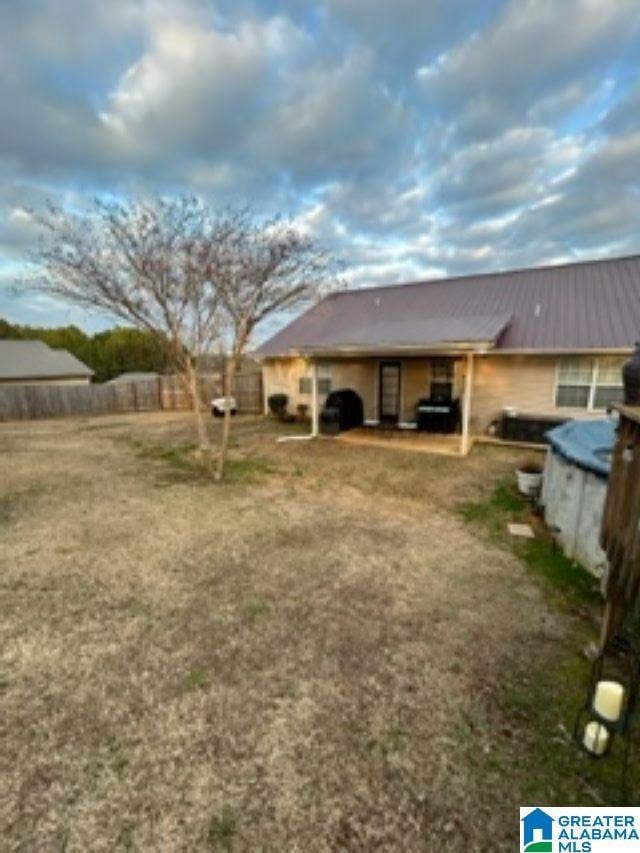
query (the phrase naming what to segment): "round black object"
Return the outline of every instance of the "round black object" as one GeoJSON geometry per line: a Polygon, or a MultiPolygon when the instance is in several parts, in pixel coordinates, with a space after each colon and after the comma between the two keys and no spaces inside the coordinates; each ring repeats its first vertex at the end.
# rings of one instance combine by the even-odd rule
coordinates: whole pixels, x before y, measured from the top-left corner
{"type": "Polygon", "coordinates": [[[320,414],[320,425],[322,434],[327,435],[336,435],[340,430],[340,413],[338,408],[334,407],[325,407],[320,414]]]}
{"type": "Polygon", "coordinates": [[[321,418],[324,412],[335,408],[338,412],[338,422],[340,430],[347,430],[362,425],[364,412],[362,400],[358,394],[353,389],[342,389],[333,391],[327,396],[321,418]]]}
{"type": "Polygon", "coordinates": [[[630,360],[624,364],[622,369],[624,390],[624,400],[625,404],[635,406],[640,405],[640,342],[637,342],[634,354],[630,360]]]}

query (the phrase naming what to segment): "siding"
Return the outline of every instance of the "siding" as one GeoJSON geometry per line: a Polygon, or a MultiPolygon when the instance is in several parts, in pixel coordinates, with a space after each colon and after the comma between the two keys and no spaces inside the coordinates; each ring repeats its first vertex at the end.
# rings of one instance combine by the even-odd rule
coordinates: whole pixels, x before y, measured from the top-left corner
{"type": "Polygon", "coordinates": [[[557,413],[554,403],[554,395],[556,379],[556,357],[520,356],[487,356],[474,358],[474,380],[472,397],[471,430],[475,433],[483,433],[491,421],[500,415],[501,410],[506,407],[513,407],[524,412],[533,412],[541,414],[557,413]]]}
{"type": "MultiPolygon", "coordinates": [[[[474,359],[474,379],[470,428],[476,434],[483,433],[491,421],[500,415],[502,408],[513,407],[524,413],[530,413],[571,417],[602,417],[602,411],[588,411],[583,408],[555,407],[558,356],[479,356],[474,359]]],[[[597,358],[595,352],[592,357],[597,358]]]]}
{"type": "Polygon", "coordinates": [[[263,369],[263,380],[265,404],[265,413],[268,412],[268,399],[270,395],[277,393],[287,394],[289,398],[289,411],[295,413],[298,404],[310,404],[310,395],[299,395],[299,378],[308,374],[309,367],[306,360],[301,358],[289,358],[287,359],[275,359],[265,362],[263,369]]]}
{"type": "Polygon", "coordinates": [[[374,360],[344,360],[346,361],[333,362],[331,366],[332,378],[332,385],[333,389],[344,388],[352,388],[357,391],[363,400],[364,414],[365,420],[377,419],[378,372],[378,363],[374,360]]]}
{"type": "Polygon", "coordinates": [[[425,360],[402,360],[401,393],[402,407],[401,420],[405,422],[415,422],[415,407],[419,399],[428,395],[430,379],[430,363],[425,360]]]}

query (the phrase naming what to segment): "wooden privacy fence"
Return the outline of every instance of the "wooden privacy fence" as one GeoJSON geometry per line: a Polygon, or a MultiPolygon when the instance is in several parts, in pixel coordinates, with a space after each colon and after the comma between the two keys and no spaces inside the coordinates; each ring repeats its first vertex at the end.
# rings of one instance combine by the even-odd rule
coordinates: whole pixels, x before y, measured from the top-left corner
{"type": "MultiPolygon", "coordinates": [[[[173,375],[156,379],[125,383],[82,385],[12,385],[0,386],[0,421],[33,419],[80,415],[93,415],[137,411],[179,410],[188,408],[188,398],[178,378],[173,375]]],[[[232,385],[232,392],[241,413],[260,413],[262,409],[262,392],[261,373],[254,373],[236,375],[232,385]]],[[[222,394],[222,379],[218,374],[201,377],[200,387],[203,404],[208,407],[211,399],[222,394]]]]}
{"type": "Polygon", "coordinates": [[[609,561],[609,568],[606,580],[607,609],[603,636],[604,642],[621,630],[627,620],[640,612],[640,408],[620,405],[615,407],[620,413],[617,441],[614,450],[601,529],[601,543],[609,561]]]}

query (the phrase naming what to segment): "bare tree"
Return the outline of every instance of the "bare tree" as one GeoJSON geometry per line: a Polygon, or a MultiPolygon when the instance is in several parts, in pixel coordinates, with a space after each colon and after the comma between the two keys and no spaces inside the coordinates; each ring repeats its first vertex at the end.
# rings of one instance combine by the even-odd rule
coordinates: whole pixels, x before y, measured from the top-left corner
{"type": "Polygon", "coordinates": [[[34,218],[43,228],[43,237],[34,257],[36,272],[31,283],[41,291],[92,309],[103,311],[151,333],[167,353],[169,362],[182,382],[193,410],[200,451],[208,468],[212,467],[211,444],[201,406],[198,382],[198,358],[212,348],[220,333],[220,300],[217,286],[211,279],[212,261],[211,252],[224,238],[223,226],[203,204],[193,197],[181,196],[174,199],[159,198],[142,202],[93,202],[86,211],[73,213],[51,205],[45,213],[34,213],[34,218]]]}
{"type": "MultiPolygon", "coordinates": [[[[290,223],[278,217],[257,222],[248,209],[224,212],[218,219],[213,233],[214,241],[209,252],[211,280],[215,282],[224,327],[223,340],[228,348],[228,356],[225,360],[224,396],[231,395],[232,381],[254,331],[267,318],[308,301],[333,284],[335,265],[331,258],[308,237],[290,223]]],[[[223,479],[231,426],[230,405],[225,405],[223,430],[216,472],[216,480],[223,479]]]]}

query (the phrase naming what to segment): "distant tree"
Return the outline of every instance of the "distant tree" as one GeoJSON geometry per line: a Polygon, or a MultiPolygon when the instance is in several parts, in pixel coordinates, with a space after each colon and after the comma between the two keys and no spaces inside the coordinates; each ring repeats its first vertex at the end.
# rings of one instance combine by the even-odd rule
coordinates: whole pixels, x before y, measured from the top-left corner
{"type": "Polygon", "coordinates": [[[3,318],[0,318],[0,339],[20,339],[22,336],[18,327],[3,318]]]}
{"type": "Polygon", "coordinates": [[[94,371],[94,381],[104,382],[126,371],[165,372],[167,367],[167,359],[164,349],[150,333],[131,327],[118,327],[97,333],[91,336],[74,326],[60,327],[36,327],[11,323],[0,317],[0,339],[18,339],[41,340],[53,348],[60,348],[68,350],[94,371]]]}
{"type": "MultiPolygon", "coordinates": [[[[318,248],[313,241],[290,223],[278,217],[258,222],[249,210],[227,211],[218,218],[210,253],[210,278],[215,282],[227,354],[224,377],[224,396],[231,394],[232,381],[254,331],[268,317],[306,302],[334,283],[335,264],[327,253],[318,248]]],[[[230,406],[225,406],[222,438],[216,471],[216,480],[223,479],[231,426],[230,406]]]]}
{"type": "Polygon", "coordinates": [[[90,339],[92,352],[90,365],[95,372],[96,381],[106,381],[125,372],[151,372],[162,373],[166,371],[168,362],[165,348],[150,333],[139,329],[118,327],[97,333],[90,339]]]}
{"type": "Polygon", "coordinates": [[[42,327],[14,324],[0,318],[0,338],[10,339],[40,340],[53,348],[67,350],[89,366],[94,367],[91,363],[91,339],[84,331],[73,325],[61,327],[42,327]]]}
{"type": "Polygon", "coordinates": [[[208,209],[193,197],[181,196],[174,199],[157,198],[147,201],[104,202],[96,199],[85,212],[73,213],[51,205],[44,213],[34,212],[34,218],[43,229],[42,241],[33,259],[37,270],[30,284],[43,292],[119,318],[150,334],[163,350],[172,369],[180,378],[191,402],[201,453],[208,468],[212,465],[211,444],[200,400],[198,377],[198,357],[212,348],[219,335],[219,303],[217,289],[210,277],[210,248],[213,244],[214,218],[208,209]]]}

